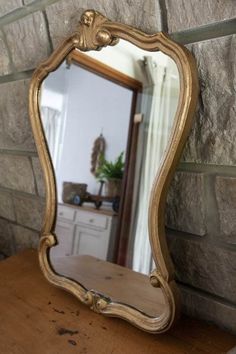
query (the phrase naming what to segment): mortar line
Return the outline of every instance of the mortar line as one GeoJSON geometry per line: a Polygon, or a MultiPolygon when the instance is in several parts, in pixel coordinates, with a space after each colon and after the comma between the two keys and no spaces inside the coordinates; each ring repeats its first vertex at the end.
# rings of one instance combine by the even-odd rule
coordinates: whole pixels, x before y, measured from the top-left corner
{"type": "Polygon", "coordinates": [[[203,173],[207,173],[211,174],[213,173],[223,175],[232,175],[232,176],[236,175],[236,166],[225,165],[197,163],[187,162],[182,162],[177,166],[177,171],[196,172],[203,173]]]}
{"type": "Polygon", "coordinates": [[[29,156],[34,157],[38,157],[38,156],[37,152],[31,151],[27,151],[21,150],[23,151],[17,150],[12,150],[4,149],[0,149],[0,154],[3,155],[9,155],[20,156],[31,157],[29,156]]]}
{"type": "Polygon", "coordinates": [[[208,235],[207,234],[202,236],[193,234],[186,232],[168,228],[166,233],[168,242],[171,242],[171,239],[175,238],[176,239],[183,239],[189,241],[200,243],[204,243],[213,247],[223,249],[223,250],[236,252],[236,244],[228,243],[224,241],[221,241],[219,238],[216,240],[212,238],[208,237],[208,235]]]}
{"type": "Polygon", "coordinates": [[[2,220],[6,221],[10,224],[13,224],[14,225],[23,227],[31,231],[33,231],[39,234],[40,234],[40,230],[34,229],[30,227],[18,222],[17,220],[13,220],[7,219],[1,216],[0,215],[0,220],[2,220]]]}
{"type": "Polygon", "coordinates": [[[3,84],[10,82],[12,82],[26,79],[30,79],[32,77],[34,70],[34,69],[32,70],[25,71],[13,73],[6,75],[0,77],[0,85],[3,84]]]}
{"type": "Polygon", "coordinates": [[[12,11],[9,13],[0,18],[0,28],[18,20],[22,19],[27,16],[36,12],[44,10],[46,6],[49,6],[59,1],[57,0],[43,0],[39,1],[35,1],[30,4],[24,6],[12,11]]]}
{"type": "Polygon", "coordinates": [[[204,240],[205,236],[206,235],[201,235],[193,234],[189,232],[182,231],[171,228],[167,226],[166,229],[167,238],[169,239],[173,238],[173,235],[176,238],[180,238],[188,240],[197,241],[201,243],[204,240]]]}
{"type": "Polygon", "coordinates": [[[49,23],[46,12],[45,8],[43,11],[42,11],[45,22],[47,32],[48,40],[51,54],[53,51],[53,44],[52,39],[50,34],[49,23]]]}
{"type": "Polygon", "coordinates": [[[28,159],[32,170],[34,183],[35,192],[36,196],[39,196],[39,194],[37,182],[36,176],[33,164],[33,161],[31,156],[28,156],[28,159]]]}
{"type": "Polygon", "coordinates": [[[39,201],[45,202],[45,198],[42,197],[38,195],[29,193],[27,192],[21,191],[14,189],[13,189],[0,185],[0,191],[6,192],[12,194],[14,195],[12,196],[18,195],[16,196],[21,196],[27,198],[37,200],[41,200],[39,201]]]}
{"type": "Polygon", "coordinates": [[[211,39],[215,39],[226,36],[231,35],[236,33],[236,18],[220,21],[184,30],[178,32],[174,32],[169,34],[171,38],[179,43],[183,44],[187,44],[199,42],[211,39]]]}
{"type": "MultiPolygon", "coordinates": [[[[13,72],[16,70],[15,66],[13,62],[11,52],[9,47],[8,44],[5,32],[3,31],[5,30],[1,30],[1,37],[4,43],[7,53],[9,61],[9,63],[10,71],[13,72]]],[[[1,80],[1,76],[0,78],[1,80]]]]}
{"type": "MultiPolygon", "coordinates": [[[[198,42],[229,35],[236,33],[236,18],[215,22],[208,24],[175,32],[169,34],[171,38],[178,42],[182,44],[186,44],[198,42]]],[[[49,6],[59,1],[57,0],[43,0],[39,1],[34,1],[33,3],[26,5],[11,12],[3,16],[0,20],[0,29],[4,26],[11,23],[21,19],[37,11],[43,11],[49,6]]],[[[162,18],[165,17],[165,10],[164,6],[161,6],[162,18]]],[[[164,19],[163,25],[167,26],[164,19]]]]}
{"type": "Polygon", "coordinates": [[[160,15],[161,21],[161,27],[162,31],[166,32],[167,34],[168,32],[168,27],[167,14],[167,10],[165,0],[159,0],[159,2],[161,17],[160,15]]]}
{"type": "Polygon", "coordinates": [[[229,306],[236,310],[236,305],[234,302],[224,298],[225,297],[220,296],[216,294],[211,293],[200,288],[195,287],[193,286],[177,280],[177,284],[182,288],[187,291],[198,296],[200,296],[199,295],[212,300],[219,303],[223,305],[229,306]]]}
{"type": "Polygon", "coordinates": [[[219,241],[219,238],[221,234],[220,227],[220,223],[218,211],[218,207],[216,198],[215,183],[215,175],[213,174],[205,174],[204,177],[204,194],[203,198],[204,202],[204,222],[207,230],[206,241],[206,242],[214,244],[219,241]]]}

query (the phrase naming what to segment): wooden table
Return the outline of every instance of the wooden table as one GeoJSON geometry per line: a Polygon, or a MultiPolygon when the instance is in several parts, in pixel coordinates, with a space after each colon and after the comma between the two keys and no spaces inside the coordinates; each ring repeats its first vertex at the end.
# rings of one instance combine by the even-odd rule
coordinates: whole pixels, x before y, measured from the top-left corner
{"type": "Polygon", "coordinates": [[[222,331],[213,326],[200,321],[183,317],[173,329],[166,334],[160,335],[152,335],[141,331],[133,327],[124,321],[112,318],[107,318],[94,313],[69,294],[48,284],[41,273],[38,264],[36,251],[30,250],[0,262],[0,354],[68,354],[72,353],[91,354],[180,354],[196,354],[205,353],[220,354],[225,353],[236,345],[236,337],[222,331]]]}

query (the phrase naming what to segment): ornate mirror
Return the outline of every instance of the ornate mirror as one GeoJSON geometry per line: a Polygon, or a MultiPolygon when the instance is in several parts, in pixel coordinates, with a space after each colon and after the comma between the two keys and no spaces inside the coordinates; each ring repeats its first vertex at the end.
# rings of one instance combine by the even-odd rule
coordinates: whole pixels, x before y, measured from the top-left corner
{"type": "Polygon", "coordinates": [[[154,333],[164,332],[170,328],[179,313],[179,297],[174,278],[174,271],[166,243],[164,213],[167,190],[190,128],[196,101],[198,87],[195,63],[188,50],[174,42],[162,33],[148,35],[126,25],[112,22],[97,12],[88,9],[83,15],[76,32],[60,45],[48,59],[38,67],[33,76],[30,89],[30,115],[35,139],[46,183],[46,210],[39,251],[40,264],[44,274],[51,283],[68,291],[93,310],[108,316],[119,317],[146,331],[154,333]]]}

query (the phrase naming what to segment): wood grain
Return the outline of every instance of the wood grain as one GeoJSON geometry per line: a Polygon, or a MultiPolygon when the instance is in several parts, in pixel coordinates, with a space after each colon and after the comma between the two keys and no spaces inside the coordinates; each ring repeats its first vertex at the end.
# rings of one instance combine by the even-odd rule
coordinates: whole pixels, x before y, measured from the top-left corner
{"type": "Polygon", "coordinates": [[[67,63],[73,63],[90,71],[97,75],[101,76],[107,79],[116,83],[121,86],[134,90],[142,91],[142,82],[139,81],[115,69],[110,66],[105,64],[100,61],[93,58],[88,55],[82,53],[75,49],[67,56],[67,63]]]}
{"type": "Polygon", "coordinates": [[[74,297],[64,291],[50,285],[45,279],[39,268],[36,251],[30,250],[0,262],[0,353],[7,354],[58,354],[62,353],[99,354],[197,354],[205,353],[220,354],[225,353],[236,345],[235,337],[201,321],[187,318],[182,318],[177,325],[166,334],[158,335],[152,335],[141,331],[121,320],[102,316],[91,311],[74,297]]]}
{"type": "Polygon", "coordinates": [[[88,255],[84,255],[82,256],[78,256],[64,257],[52,259],[52,265],[56,273],[70,278],[78,282],[89,290],[93,289],[102,294],[109,297],[114,301],[117,301],[132,306],[150,316],[155,317],[160,316],[163,312],[163,306],[165,306],[165,299],[161,289],[152,287],[148,276],[131,270],[116,264],[110,263],[88,255]]]}

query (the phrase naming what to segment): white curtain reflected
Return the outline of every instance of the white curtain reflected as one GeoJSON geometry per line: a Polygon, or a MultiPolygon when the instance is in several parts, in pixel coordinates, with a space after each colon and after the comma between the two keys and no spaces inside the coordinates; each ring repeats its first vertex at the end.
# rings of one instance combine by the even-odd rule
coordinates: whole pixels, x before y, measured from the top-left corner
{"type": "Polygon", "coordinates": [[[173,78],[173,72],[168,70],[163,66],[159,66],[154,63],[152,57],[145,57],[145,67],[148,80],[148,84],[145,90],[148,95],[143,101],[142,111],[144,112],[143,147],[142,160],[138,168],[140,177],[138,194],[136,198],[136,208],[133,233],[132,239],[134,239],[132,268],[136,271],[147,274],[150,272],[153,267],[150,244],[148,234],[148,210],[151,188],[165,150],[167,146],[169,136],[174,118],[173,109],[177,107],[178,97],[172,97],[171,91],[173,78]]]}
{"type": "Polygon", "coordinates": [[[45,106],[41,106],[41,113],[42,119],[45,135],[47,139],[47,142],[52,160],[55,168],[57,163],[58,153],[58,148],[60,131],[61,121],[60,123],[61,112],[53,108],[45,106]]]}

